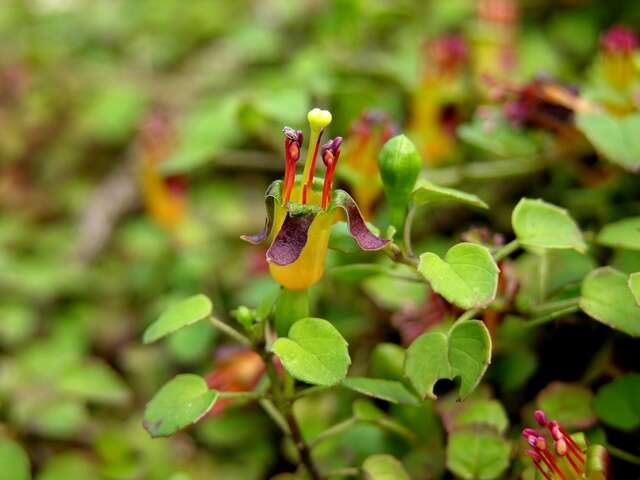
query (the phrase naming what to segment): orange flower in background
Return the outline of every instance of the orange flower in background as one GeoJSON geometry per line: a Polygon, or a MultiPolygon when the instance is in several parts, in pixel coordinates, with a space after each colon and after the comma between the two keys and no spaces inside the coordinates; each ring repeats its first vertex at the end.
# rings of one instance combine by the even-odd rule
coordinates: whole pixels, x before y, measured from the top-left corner
{"type": "Polygon", "coordinates": [[[423,49],[424,54],[423,69],[419,85],[414,95],[411,106],[411,115],[408,127],[410,133],[427,164],[438,165],[453,155],[456,141],[455,132],[459,122],[459,102],[464,94],[468,61],[468,51],[466,41],[458,35],[450,35],[426,42],[423,49]]]}
{"type": "Polygon", "coordinates": [[[472,67],[476,84],[480,90],[484,90],[484,80],[487,76],[499,79],[508,79],[514,71],[517,61],[516,49],[519,14],[517,2],[513,0],[478,0],[476,4],[476,24],[471,36],[471,51],[472,67]]]}
{"type": "Polygon", "coordinates": [[[169,158],[175,147],[175,135],[168,117],[160,112],[153,112],[144,122],[140,130],[138,142],[139,176],[143,199],[147,212],[157,224],[169,231],[173,231],[186,217],[187,205],[186,196],[187,186],[186,177],[178,175],[170,176],[163,175],[161,168],[162,162],[169,158]]]}
{"type": "Polygon", "coordinates": [[[349,185],[365,219],[371,219],[375,203],[382,193],[382,184],[379,176],[378,155],[384,143],[395,134],[396,128],[389,116],[385,112],[370,111],[364,113],[352,124],[348,142],[345,149],[345,155],[346,161],[342,164],[339,172],[349,185]]]}
{"type": "MultiPolygon", "coordinates": [[[[222,347],[216,353],[216,365],[213,371],[207,375],[206,380],[209,388],[222,392],[246,392],[253,391],[265,371],[264,363],[260,355],[247,347],[222,347]]],[[[231,401],[223,399],[217,401],[210,414],[215,416],[221,414],[231,401]]]]}

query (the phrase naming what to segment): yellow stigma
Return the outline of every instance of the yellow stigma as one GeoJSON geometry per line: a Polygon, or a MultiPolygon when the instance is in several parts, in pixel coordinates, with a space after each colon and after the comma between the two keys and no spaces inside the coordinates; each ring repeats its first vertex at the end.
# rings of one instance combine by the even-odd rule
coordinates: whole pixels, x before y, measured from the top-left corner
{"type": "Polygon", "coordinates": [[[308,112],[307,117],[309,123],[312,131],[318,131],[326,127],[331,123],[332,119],[332,114],[327,110],[323,110],[318,108],[314,108],[308,112]]]}

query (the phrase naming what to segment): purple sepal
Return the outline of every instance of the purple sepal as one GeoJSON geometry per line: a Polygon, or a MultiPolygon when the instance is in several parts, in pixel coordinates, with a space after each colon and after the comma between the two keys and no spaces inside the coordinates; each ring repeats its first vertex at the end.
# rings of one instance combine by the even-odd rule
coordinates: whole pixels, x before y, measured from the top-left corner
{"type": "Polygon", "coordinates": [[[241,235],[241,239],[253,244],[258,244],[264,241],[269,235],[272,229],[275,212],[275,203],[281,201],[282,185],[282,180],[277,180],[270,184],[265,193],[265,201],[266,215],[265,224],[263,228],[259,233],[252,235],[241,235]]]}
{"type": "Polygon", "coordinates": [[[354,199],[346,192],[342,190],[335,190],[333,197],[333,204],[343,209],[347,216],[347,220],[349,231],[351,235],[362,250],[369,251],[375,251],[383,248],[390,242],[380,238],[371,232],[367,226],[354,199]]]}
{"type": "Polygon", "coordinates": [[[269,263],[273,263],[277,265],[284,266],[294,263],[299,257],[307,242],[309,229],[315,217],[315,213],[310,213],[305,215],[298,215],[294,216],[287,214],[280,230],[267,252],[266,256],[269,263]]]}

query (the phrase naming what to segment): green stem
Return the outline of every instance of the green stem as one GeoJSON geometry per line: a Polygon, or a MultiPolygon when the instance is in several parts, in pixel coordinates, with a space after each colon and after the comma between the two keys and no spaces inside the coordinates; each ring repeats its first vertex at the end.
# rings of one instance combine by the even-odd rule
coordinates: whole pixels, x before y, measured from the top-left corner
{"type": "Polygon", "coordinates": [[[386,418],[380,418],[375,420],[370,421],[370,423],[388,431],[394,433],[403,437],[413,444],[417,444],[417,437],[412,431],[400,424],[390,420],[386,418]]]}
{"type": "Polygon", "coordinates": [[[531,313],[538,314],[544,314],[550,310],[554,311],[568,307],[578,305],[579,299],[577,298],[573,298],[569,299],[543,303],[535,306],[531,308],[531,313]]]}
{"type": "Polygon", "coordinates": [[[224,333],[231,337],[240,343],[246,346],[251,346],[252,344],[251,340],[247,337],[235,329],[224,322],[216,318],[217,317],[210,316],[209,319],[213,326],[219,329],[224,333]]]}
{"type": "Polygon", "coordinates": [[[409,257],[414,257],[412,246],[411,234],[413,223],[414,218],[416,213],[416,205],[412,203],[409,208],[404,221],[403,236],[404,248],[405,254],[409,257]]]}
{"type": "Polygon", "coordinates": [[[499,249],[493,254],[495,261],[499,261],[508,256],[518,249],[520,246],[518,241],[519,240],[515,239],[503,246],[499,249]]]}
{"type": "Polygon", "coordinates": [[[286,421],[280,412],[271,400],[263,399],[259,401],[261,406],[265,411],[282,431],[286,435],[290,437],[291,433],[288,426],[286,421]]]}
{"type": "Polygon", "coordinates": [[[246,400],[255,400],[260,399],[265,397],[265,394],[261,392],[252,391],[250,392],[218,392],[218,398],[221,399],[246,400]]]}
{"type": "Polygon", "coordinates": [[[547,250],[543,250],[540,260],[539,265],[539,277],[540,299],[541,304],[545,299],[547,295],[547,287],[548,265],[548,257],[547,250]]]}
{"type": "Polygon", "coordinates": [[[470,309],[460,315],[456,321],[456,323],[465,321],[473,319],[474,316],[478,313],[479,313],[480,309],[470,309]]]}
{"type": "Polygon", "coordinates": [[[635,455],[613,446],[609,444],[606,444],[606,448],[612,456],[614,456],[629,463],[636,465],[640,465],[640,456],[635,455]]]}
{"type": "Polygon", "coordinates": [[[313,386],[315,387],[310,387],[295,393],[289,397],[290,401],[294,401],[300,398],[310,395],[318,393],[322,393],[331,390],[335,386],[313,386]]]}
{"type": "Polygon", "coordinates": [[[346,430],[352,426],[356,423],[356,418],[351,417],[325,430],[315,437],[310,443],[310,447],[312,449],[325,440],[331,437],[341,433],[346,430]]]}
{"type": "Polygon", "coordinates": [[[579,310],[579,306],[577,304],[569,306],[563,309],[557,310],[548,314],[534,319],[524,323],[528,327],[535,327],[549,322],[553,320],[570,314],[575,312],[579,310]]]}

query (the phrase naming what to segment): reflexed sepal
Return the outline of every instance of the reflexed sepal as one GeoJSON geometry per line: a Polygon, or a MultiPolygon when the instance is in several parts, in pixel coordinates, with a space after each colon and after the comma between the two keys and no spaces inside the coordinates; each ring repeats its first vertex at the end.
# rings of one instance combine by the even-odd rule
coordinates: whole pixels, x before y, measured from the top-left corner
{"type": "Polygon", "coordinates": [[[276,237],[267,252],[267,262],[282,266],[289,265],[296,261],[300,255],[307,242],[309,230],[316,215],[315,213],[309,213],[298,215],[293,214],[289,212],[286,217],[276,237]]]}
{"type": "Polygon", "coordinates": [[[263,229],[263,230],[256,234],[252,235],[242,235],[241,238],[242,239],[253,244],[258,244],[264,241],[269,235],[272,229],[275,216],[275,205],[280,204],[282,196],[282,187],[283,183],[282,180],[276,180],[270,184],[265,193],[265,206],[267,215],[263,229]]]}
{"type": "Polygon", "coordinates": [[[355,201],[348,193],[342,190],[334,191],[330,209],[332,210],[337,207],[342,208],[346,214],[349,231],[351,235],[355,240],[361,249],[367,251],[372,251],[379,250],[385,247],[389,242],[378,237],[369,230],[355,201]]]}

